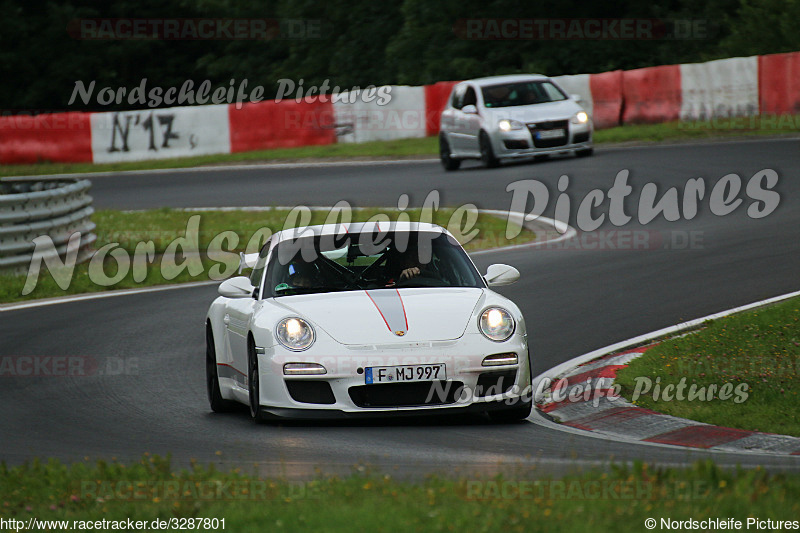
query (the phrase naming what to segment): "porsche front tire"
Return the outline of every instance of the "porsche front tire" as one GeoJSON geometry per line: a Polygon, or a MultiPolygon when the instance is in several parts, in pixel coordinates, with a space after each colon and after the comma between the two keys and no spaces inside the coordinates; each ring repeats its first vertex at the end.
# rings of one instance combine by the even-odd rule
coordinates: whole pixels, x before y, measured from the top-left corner
{"type": "Polygon", "coordinates": [[[206,372],[207,392],[210,406],[212,411],[217,413],[230,412],[234,410],[237,406],[236,402],[223,399],[220,390],[215,348],[213,334],[209,325],[206,329],[206,372]]]}
{"type": "Polygon", "coordinates": [[[258,360],[255,348],[255,344],[253,338],[249,337],[247,342],[248,360],[248,378],[249,400],[250,413],[252,420],[256,423],[263,423],[267,417],[260,403],[260,378],[258,360]]]}

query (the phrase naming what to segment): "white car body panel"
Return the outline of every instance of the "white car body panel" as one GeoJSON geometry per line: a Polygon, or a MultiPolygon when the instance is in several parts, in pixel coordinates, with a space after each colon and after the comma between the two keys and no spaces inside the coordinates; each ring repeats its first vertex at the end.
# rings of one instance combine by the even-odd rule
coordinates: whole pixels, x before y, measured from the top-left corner
{"type": "MultiPolygon", "coordinates": [[[[469,407],[502,406],[497,400],[516,402],[530,398],[531,374],[525,321],[518,307],[508,299],[485,287],[425,287],[304,294],[256,299],[217,297],[207,312],[207,324],[213,334],[219,387],[222,399],[249,404],[247,339],[251,336],[257,349],[260,405],[269,413],[278,416],[314,417],[332,415],[432,412],[469,407]],[[445,363],[447,382],[463,382],[465,393],[451,403],[436,405],[366,406],[356,404],[350,387],[377,387],[365,383],[365,368],[375,367],[445,363]],[[291,351],[276,340],[275,329],[278,322],[294,315],[312,325],[316,341],[305,351],[291,351]],[[480,332],[480,315],[489,307],[502,307],[513,317],[516,327],[512,337],[502,342],[491,341],[480,332]],[[287,389],[292,380],[308,382],[323,381],[330,385],[334,401],[330,403],[312,403],[296,400],[287,389]],[[472,395],[482,374],[514,372],[513,389],[499,394],[477,397],[472,395]],[[394,299],[401,303],[407,328],[400,336],[390,325],[399,318],[385,317],[381,306],[392,305],[394,300],[376,303],[367,293],[386,291],[381,298],[394,299]],[[285,363],[317,363],[326,367],[325,375],[284,376],[285,363]],[[487,355],[512,352],[518,355],[518,363],[494,367],[481,366],[487,355]]],[[[395,231],[426,231],[434,229],[449,235],[444,229],[427,224],[397,223],[392,225],[395,231]]],[[[320,226],[313,229],[318,234],[339,234],[340,226],[320,226]]],[[[278,232],[267,245],[272,252],[276,243],[296,233],[278,232]]],[[[357,228],[365,232],[370,226],[359,224],[357,228]]]]}

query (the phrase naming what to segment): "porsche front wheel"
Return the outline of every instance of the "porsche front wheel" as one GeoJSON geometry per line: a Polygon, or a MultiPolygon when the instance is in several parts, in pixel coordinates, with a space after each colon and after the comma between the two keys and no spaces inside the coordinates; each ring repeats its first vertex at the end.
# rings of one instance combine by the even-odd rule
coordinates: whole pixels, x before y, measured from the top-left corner
{"type": "Polygon", "coordinates": [[[253,339],[249,336],[247,345],[248,357],[248,383],[249,393],[250,415],[254,422],[259,423],[263,422],[265,418],[265,414],[260,403],[260,378],[258,360],[253,339]]]}
{"type": "Polygon", "coordinates": [[[207,392],[210,406],[213,411],[218,413],[225,412],[230,412],[236,408],[236,403],[232,401],[223,399],[220,390],[215,347],[213,333],[209,324],[206,329],[206,372],[207,392]]]}

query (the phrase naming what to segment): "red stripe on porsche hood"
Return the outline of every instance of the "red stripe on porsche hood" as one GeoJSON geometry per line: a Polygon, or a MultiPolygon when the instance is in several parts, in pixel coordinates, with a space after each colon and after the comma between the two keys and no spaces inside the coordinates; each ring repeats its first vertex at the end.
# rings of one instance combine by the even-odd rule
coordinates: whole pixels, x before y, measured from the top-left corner
{"type": "Polygon", "coordinates": [[[383,290],[365,291],[368,296],[373,303],[383,319],[389,330],[393,333],[403,332],[399,335],[404,335],[408,330],[408,323],[404,305],[402,299],[398,290],[383,290]]]}

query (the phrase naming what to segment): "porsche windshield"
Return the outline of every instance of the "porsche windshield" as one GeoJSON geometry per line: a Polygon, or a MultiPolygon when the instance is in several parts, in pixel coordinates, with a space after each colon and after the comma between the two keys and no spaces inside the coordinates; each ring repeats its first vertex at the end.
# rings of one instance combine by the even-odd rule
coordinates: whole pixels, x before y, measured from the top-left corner
{"type": "Polygon", "coordinates": [[[299,238],[280,242],[271,255],[265,279],[265,294],[273,296],[370,289],[425,287],[483,287],[482,278],[460,246],[443,233],[429,232],[394,232],[378,234],[349,234],[336,238],[332,235],[299,238]]]}
{"type": "Polygon", "coordinates": [[[565,100],[568,98],[555,85],[548,81],[536,81],[494,85],[481,88],[485,108],[494,108],[529,105],[565,100]]]}

